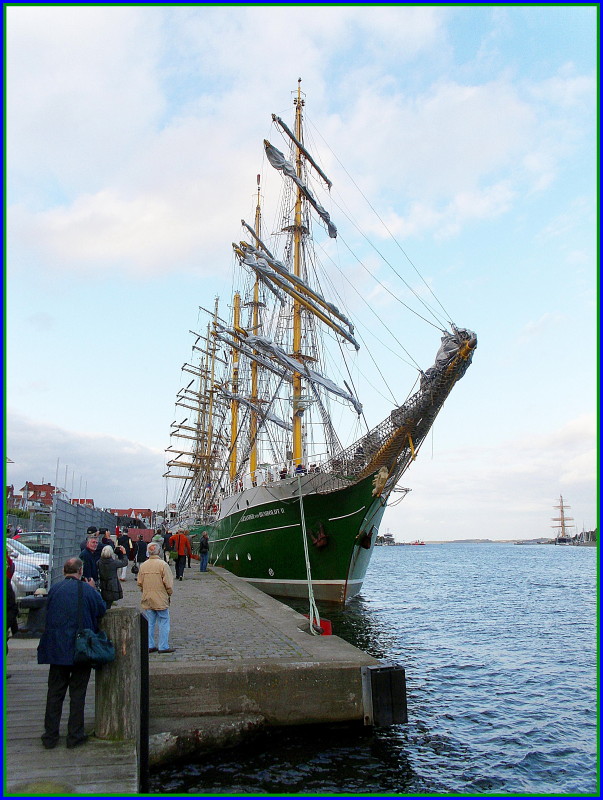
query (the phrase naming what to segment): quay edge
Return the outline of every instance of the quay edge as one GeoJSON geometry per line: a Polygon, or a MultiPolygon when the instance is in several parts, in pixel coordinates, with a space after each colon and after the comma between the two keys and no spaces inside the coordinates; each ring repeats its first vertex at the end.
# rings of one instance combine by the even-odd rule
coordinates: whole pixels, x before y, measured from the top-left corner
{"type": "MultiPolygon", "coordinates": [[[[232,613],[243,619],[250,615],[262,624],[274,653],[269,657],[255,658],[252,645],[231,659],[210,660],[200,651],[194,659],[168,661],[168,657],[151,659],[149,709],[149,743],[150,765],[155,767],[195,753],[231,747],[269,727],[300,726],[341,723],[362,725],[373,724],[370,691],[370,676],[367,690],[367,668],[379,672],[384,668],[383,663],[336,636],[314,636],[309,633],[307,619],[286,605],[256,589],[226,570],[214,567],[208,575],[220,584],[221,603],[232,607],[232,613]]],[[[385,705],[389,710],[399,699],[385,699],[385,705]]],[[[406,713],[406,697],[403,691],[403,718],[406,713]]],[[[239,635],[244,636],[244,621],[239,635]]]]}

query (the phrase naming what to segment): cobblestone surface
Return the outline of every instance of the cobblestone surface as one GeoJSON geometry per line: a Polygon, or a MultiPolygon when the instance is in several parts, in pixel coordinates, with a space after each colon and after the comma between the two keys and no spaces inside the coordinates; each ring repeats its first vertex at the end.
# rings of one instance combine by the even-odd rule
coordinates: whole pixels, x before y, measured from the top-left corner
{"type": "MultiPolygon", "coordinates": [[[[191,568],[185,569],[183,581],[175,581],[170,607],[170,646],[176,650],[171,654],[151,654],[151,659],[163,662],[188,660],[195,661],[224,661],[239,662],[257,659],[306,659],[312,656],[298,644],[255,613],[256,603],[209,569],[206,573],[200,573],[198,566],[193,559],[191,568]]],[[[123,583],[124,597],[118,604],[140,608],[141,593],[136,584],[136,577],[128,570],[127,580],[123,583]]]]}

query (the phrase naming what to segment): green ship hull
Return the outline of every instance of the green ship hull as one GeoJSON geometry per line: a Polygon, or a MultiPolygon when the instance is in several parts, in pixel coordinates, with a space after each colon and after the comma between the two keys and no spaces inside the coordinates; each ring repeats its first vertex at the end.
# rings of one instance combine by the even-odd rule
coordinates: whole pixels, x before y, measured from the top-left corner
{"type": "Polygon", "coordinates": [[[360,591],[386,505],[384,497],[374,496],[374,475],[353,483],[318,473],[285,480],[240,492],[222,503],[222,515],[215,523],[192,527],[191,532],[196,538],[206,529],[210,539],[210,563],[224,568],[261,590],[273,596],[296,598],[308,597],[308,585],[310,579],[315,599],[343,604],[360,591]],[[308,559],[304,545],[304,526],[307,545],[308,559]],[[302,502],[299,497],[301,484],[302,502]]]}

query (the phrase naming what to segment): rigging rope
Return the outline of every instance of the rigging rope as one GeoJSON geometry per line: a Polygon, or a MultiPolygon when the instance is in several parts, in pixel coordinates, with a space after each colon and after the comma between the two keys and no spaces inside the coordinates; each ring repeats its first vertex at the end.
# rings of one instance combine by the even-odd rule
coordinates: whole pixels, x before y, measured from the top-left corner
{"type": "Polygon", "coordinates": [[[298,473],[299,502],[300,506],[302,533],[308,585],[310,631],[312,635],[320,635],[320,615],[314,599],[310,564],[306,531],[305,518],[303,503],[301,480],[301,475],[298,473]],[[315,629],[315,622],[318,629],[315,629]]]}
{"type": "MultiPolygon", "coordinates": [[[[400,250],[409,263],[442,310],[450,324],[454,324],[449,314],[410,258],[394,236],[371,203],[346,168],[318,130],[310,121],[306,114],[306,122],[313,128],[340,165],[352,183],[377,217],[395,244],[400,250]]],[[[333,201],[342,212],[371,246],[392,270],[397,277],[404,282],[417,298],[433,315],[437,319],[435,312],[412,289],[372,242],[366,236],[336,201],[333,201]]]]}

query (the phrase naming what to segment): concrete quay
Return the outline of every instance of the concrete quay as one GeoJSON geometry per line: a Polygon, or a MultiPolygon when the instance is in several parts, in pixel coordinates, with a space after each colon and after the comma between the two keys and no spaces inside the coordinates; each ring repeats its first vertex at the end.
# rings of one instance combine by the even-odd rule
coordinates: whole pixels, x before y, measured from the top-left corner
{"type": "MultiPolygon", "coordinates": [[[[379,666],[380,662],[336,636],[313,636],[305,617],[217,566],[201,574],[194,559],[182,582],[176,580],[170,607],[171,626],[170,645],[176,652],[169,654],[152,653],[149,657],[149,752],[151,765],[196,751],[231,745],[262,727],[341,722],[365,722],[366,688],[364,701],[362,668],[379,666]]],[[[134,576],[129,573],[120,605],[139,607],[140,595],[134,576]]]]}

